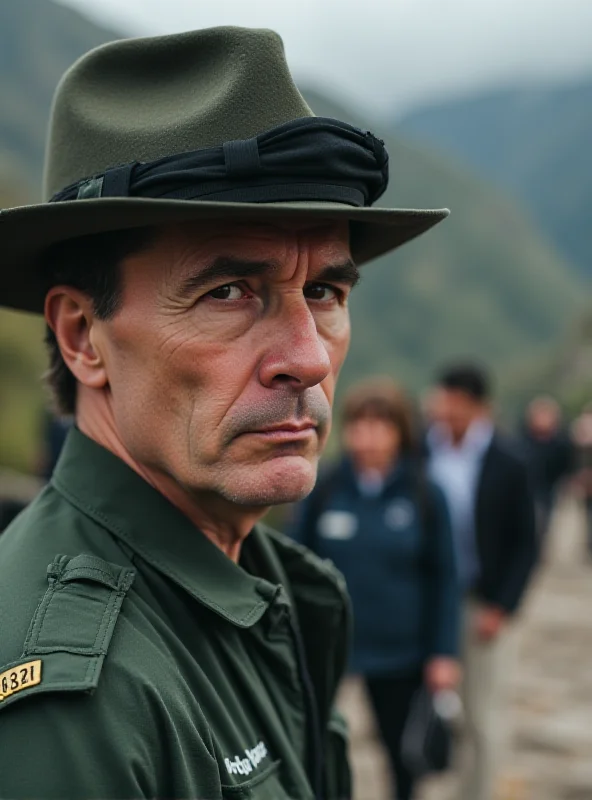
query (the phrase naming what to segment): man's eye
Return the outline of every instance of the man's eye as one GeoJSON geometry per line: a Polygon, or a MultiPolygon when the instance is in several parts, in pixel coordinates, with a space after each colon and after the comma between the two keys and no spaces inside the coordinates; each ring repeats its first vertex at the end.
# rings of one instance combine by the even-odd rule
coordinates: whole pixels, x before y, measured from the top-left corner
{"type": "Polygon", "coordinates": [[[306,298],[311,300],[322,301],[331,301],[337,299],[339,294],[338,290],[334,287],[323,283],[312,283],[305,287],[304,292],[306,298]]]}
{"type": "Polygon", "coordinates": [[[208,296],[218,300],[240,300],[244,295],[244,291],[238,284],[225,284],[208,292],[208,296]]]}

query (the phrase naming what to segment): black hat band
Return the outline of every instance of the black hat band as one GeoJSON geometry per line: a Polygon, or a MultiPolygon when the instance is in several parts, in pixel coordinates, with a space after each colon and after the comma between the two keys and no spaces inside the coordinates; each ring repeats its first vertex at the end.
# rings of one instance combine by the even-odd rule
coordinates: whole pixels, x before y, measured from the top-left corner
{"type": "Polygon", "coordinates": [[[136,162],[111,168],[104,173],[78,182],[55,194],[49,202],[55,202],[102,197],[138,197],[166,199],[261,203],[300,201],[340,202],[357,207],[370,206],[384,193],[388,180],[388,155],[383,142],[371,134],[339,121],[320,117],[311,117],[290,121],[250,139],[232,141],[220,146],[182,153],[149,162],[136,162]]]}

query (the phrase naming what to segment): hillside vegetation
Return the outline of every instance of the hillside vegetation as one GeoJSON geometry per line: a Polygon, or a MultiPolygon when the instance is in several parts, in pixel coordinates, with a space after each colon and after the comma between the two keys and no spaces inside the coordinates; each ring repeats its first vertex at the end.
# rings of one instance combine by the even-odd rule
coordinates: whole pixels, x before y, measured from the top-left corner
{"type": "Polygon", "coordinates": [[[4,0],[0,6],[0,176],[3,172],[2,165],[10,164],[10,172],[19,174],[31,193],[37,194],[40,189],[47,124],[53,93],[59,79],[66,69],[86,51],[117,37],[115,33],[100,27],[70,8],[45,0],[4,0]]]}
{"type": "Polygon", "coordinates": [[[401,133],[457,159],[503,189],[509,190],[529,208],[541,227],[582,275],[592,280],[592,157],[590,149],[592,138],[592,78],[572,85],[516,91],[504,91],[482,94],[420,109],[403,119],[399,125],[401,133]]]}
{"type": "MultiPolygon", "coordinates": [[[[115,33],[102,28],[71,9],[46,0],[2,0],[0,8],[0,208],[38,201],[40,194],[46,132],[53,92],[63,72],[86,51],[116,37],[115,33]]],[[[41,319],[0,309],[0,465],[29,470],[34,468],[38,456],[37,441],[42,409],[46,401],[40,379],[45,363],[42,341],[44,328],[41,319]]]]}

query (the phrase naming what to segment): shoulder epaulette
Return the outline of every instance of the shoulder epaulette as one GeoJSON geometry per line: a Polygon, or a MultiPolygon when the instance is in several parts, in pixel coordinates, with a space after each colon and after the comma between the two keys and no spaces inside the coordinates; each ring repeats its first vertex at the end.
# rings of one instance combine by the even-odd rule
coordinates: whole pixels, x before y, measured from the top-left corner
{"type": "Polygon", "coordinates": [[[47,569],[48,587],[34,614],[25,640],[22,657],[13,663],[0,667],[0,710],[15,700],[37,693],[51,691],[93,691],[96,687],[124,598],[134,579],[135,571],[131,568],[113,564],[93,555],[82,554],[74,557],[59,555],[47,569]]]}

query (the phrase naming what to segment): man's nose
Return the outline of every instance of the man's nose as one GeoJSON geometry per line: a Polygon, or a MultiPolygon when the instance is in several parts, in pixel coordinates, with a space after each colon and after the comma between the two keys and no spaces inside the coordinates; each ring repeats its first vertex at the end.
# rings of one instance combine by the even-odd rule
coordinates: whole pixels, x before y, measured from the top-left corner
{"type": "Polygon", "coordinates": [[[304,390],[320,383],[328,376],[331,370],[331,362],[325,345],[318,333],[315,320],[303,295],[300,299],[284,304],[264,334],[268,339],[265,355],[260,364],[260,382],[269,389],[287,385],[295,390],[304,390]]]}

